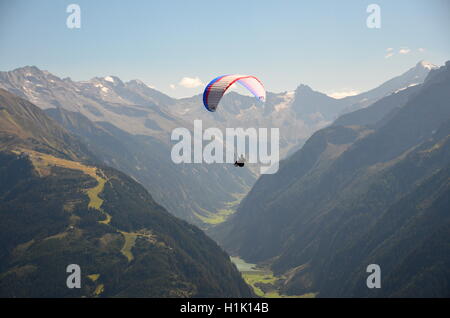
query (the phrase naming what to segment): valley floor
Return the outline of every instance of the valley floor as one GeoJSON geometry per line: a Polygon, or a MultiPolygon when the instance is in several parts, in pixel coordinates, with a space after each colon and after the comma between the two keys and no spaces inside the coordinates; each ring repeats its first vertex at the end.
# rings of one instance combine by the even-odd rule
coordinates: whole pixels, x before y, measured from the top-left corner
{"type": "Polygon", "coordinates": [[[248,263],[238,257],[231,257],[231,261],[235,264],[247,284],[252,287],[253,290],[257,296],[265,298],[313,298],[317,295],[315,293],[311,293],[300,295],[285,295],[280,292],[281,288],[286,280],[286,276],[276,276],[269,268],[255,264],[248,263]]]}

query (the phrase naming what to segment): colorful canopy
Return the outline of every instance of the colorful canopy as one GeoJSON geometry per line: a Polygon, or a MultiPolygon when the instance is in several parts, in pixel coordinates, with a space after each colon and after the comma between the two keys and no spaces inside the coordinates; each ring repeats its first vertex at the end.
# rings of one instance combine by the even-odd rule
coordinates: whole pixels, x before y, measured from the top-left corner
{"type": "Polygon", "coordinates": [[[203,97],[203,101],[204,105],[208,111],[214,112],[216,109],[222,97],[225,93],[229,87],[230,87],[236,82],[242,85],[246,88],[260,101],[264,102],[266,97],[266,93],[264,88],[261,82],[257,78],[253,76],[233,74],[234,75],[226,75],[220,76],[212,80],[206,87],[204,91],[203,97]]]}

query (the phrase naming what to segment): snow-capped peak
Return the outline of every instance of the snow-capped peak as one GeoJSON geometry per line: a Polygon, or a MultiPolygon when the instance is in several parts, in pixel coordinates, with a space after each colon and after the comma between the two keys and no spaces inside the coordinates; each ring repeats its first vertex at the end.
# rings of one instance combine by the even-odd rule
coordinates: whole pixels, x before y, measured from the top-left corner
{"type": "Polygon", "coordinates": [[[419,66],[426,69],[430,70],[438,68],[438,67],[430,62],[422,60],[422,61],[419,62],[418,65],[419,66]]]}
{"type": "Polygon", "coordinates": [[[107,85],[111,86],[123,86],[123,83],[120,78],[119,78],[115,76],[109,75],[111,76],[107,76],[100,78],[95,78],[95,80],[102,82],[107,85]],[[111,84],[106,84],[109,83],[111,84]]]}

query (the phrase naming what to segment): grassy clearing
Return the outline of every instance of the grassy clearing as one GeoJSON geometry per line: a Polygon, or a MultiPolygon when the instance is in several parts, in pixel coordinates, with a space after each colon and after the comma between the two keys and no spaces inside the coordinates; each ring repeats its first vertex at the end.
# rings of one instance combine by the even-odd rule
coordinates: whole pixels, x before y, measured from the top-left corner
{"type": "Polygon", "coordinates": [[[103,190],[106,180],[96,175],[96,179],[98,183],[97,186],[94,187],[86,190],[86,192],[89,198],[89,203],[88,207],[93,209],[100,210],[103,203],[103,201],[99,196],[99,195],[103,190]]]}
{"type": "Polygon", "coordinates": [[[125,241],[123,246],[121,250],[121,252],[128,260],[130,263],[134,258],[134,257],[131,250],[133,247],[135,243],[136,239],[138,235],[136,233],[132,233],[121,231],[120,232],[123,236],[125,241]]]}
{"type": "Polygon", "coordinates": [[[98,222],[104,224],[109,224],[111,221],[112,217],[107,213],[105,211],[101,210],[105,216],[105,219],[98,222]]]}
{"type": "Polygon", "coordinates": [[[197,213],[194,211],[194,215],[198,218],[204,223],[213,226],[225,222],[231,215],[235,213],[238,206],[241,201],[245,196],[248,191],[245,191],[245,193],[237,193],[231,194],[235,200],[227,202],[225,202],[223,208],[214,213],[200,208],[202,214],[197,213]]]}
{"type": "MultiPolygon", "coordinates": [[[[267,291],[263,291],[261,288],[260,283],[268,284],[272,285],[278,279],[272,275],[270,272],[260,271],[252,271],[250,272],[241,272],[242,275],[247,284],[251,286],[256,294],[257,295],[261,297],[266,297],[267,291]]],[[[277,292],[274,290],[270,292],[277,292]]]]}
{"type": "Polygon", "coordinates": [[[139,237],[143,237],[145,238],[153,244],[163,245],[165,244],[159,244],[157,243],[161,243],[156,240],[156,236],[154,235],[150,232],[146,231],[134,232],[130,232],[120,231],[120,232],[123,236],[125,241],[123,247],[122,246],[121,252],[128,260],[128,262],[131,262],[134,258],[134,256],[132,252],[132,248],[134,247],[136,240],[139,237]]]}
{"type": "Polygon", "coordinates": [[[283,276],[274,276],[270,270],[264,270],[260,271],[242,272],[241,273],[247,284],[251,286],[256,294],[260,297],[269,298],[314,298],[316,294],[312,293],[305,294],[301,295],[285,295],[280,293],[280,290],[286,278],[283,276]]]}
{"type": "Polygon", "coordinates": [[[89,198],[89,202],[88,207],[91,208],[95,209],[101,212],[102,212],[105,217],[105,219],[101,221],[98,222],[104,224],[109,224],[110,223],[112,218],[108,213],[104,211],[101,207],[104,201],[99,196],[102,192],[104,188],[104,186],[107,180],[106,178],[100,170],[96,169],[96,172],[94,176],[91,176],[97,180],[97,185],[94,187],[86,190],[86,192],[89,198]],[[103,176],[103,177],[99,176],[99,172],[103,176]]]}
{"type": "Polygon", "coordinates": [[[101,295],[104,291],[104,285],[102,284],[98,284],[100,285],[96,286],[96,288],[94,292],[94,295],[97,296],[101,295]]]}
{"type": "MultiPolygon", "coordinates": [[[[30,150],[24,150],[29,156],[36,170],[40,176],[48,176],[51,172],[51,167],[55,166],[75,170],[81,171],[93,178],[97,181],[97,185],[95,187],[87,189],[85,191],[89,198],[88,207],[100,211],[105,215],[105,219],[98,222],[105,224],[109,224],[111,220],[111,216],[102,209],[101,208],[103,201],[99,196],[102,192],[107,179],[100,170],[95,167],[87,166],[81,163],[74,161],[59,158],[46,154],[30,150]]],[[[69,211],[72,207],[68,205],[64,207],[69,211]]],[[[21,152],[15,151],[16,154],[21,152]]]]}
{"type": "MultiPolygon", "coordinates": [[[[79,162],[58,158],[51,155],[46,154],[38,152],[31,150],[23,150],[23,152],[27,153],[33,164],[37,172],[42,176],[49,175],[50,173],[50,169],[52,166],[56,166],[68,169],[76,170],[81,171],[97,180],[97,168],[93,167],[87,166],[79,162]]],[[[21,153],[16,151],[15,153],[21,153]]]]}
{"type": "Polygon", "coordinates": [[[93,274],[86,276],[93,282],[97,281],[100,276],[100,274],[93,274]]]}
{"type": "Polygon", "coordinates": [[[202,210],[205,215],[202,215],[195,212],[193,212],[195,216],[201,220],[204,223],[211,225],[216,225],[226,221],[227,218],[235,212],[234,210],[228,209],[222,209],[215,213],[209,212],[205,210],[202,210]]]}

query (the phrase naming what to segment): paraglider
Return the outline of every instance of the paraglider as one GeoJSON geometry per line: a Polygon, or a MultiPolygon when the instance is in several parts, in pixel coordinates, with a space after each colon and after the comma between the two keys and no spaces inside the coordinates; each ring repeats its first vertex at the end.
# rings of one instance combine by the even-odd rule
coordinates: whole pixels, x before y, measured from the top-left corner
{"type": "Polygon", "coordinates": [[[206,87],[203,94],[203,102],[206,109],[211,112],[215,112],[218,106],[221,99],[225,93],[233,84],[237,82],[243,86],[255,96],[260,102],[265,102],[266,94],[264,87],[257,77],[245,75],[234,74],[232,75],[225,75],[217,77],[210,82],[206,87]]]}
{"type": "MultiPolygon", "coordinates": [[[[230,75],[223,75],[215,78],[206,86],[203,95],[203,103],[206,109],[211,112],[215,112],[222,98],[228,89],[236,82],[243,86],[255,96],[257,100],[264,103],[266,98],[266,92],[264,87],[260,80],[254,76],[235,74],[230,75]]],[[[233,163],[235,167],[244,167],[246,161],[243,155],[233,163]]]]}
{"type": "Polygon", "coordinates": [[[236,167],[244,167],[245,163],[245,158],[242,153],[240,157],[237,161],[236,159],[234,165],[236,167]]]}

